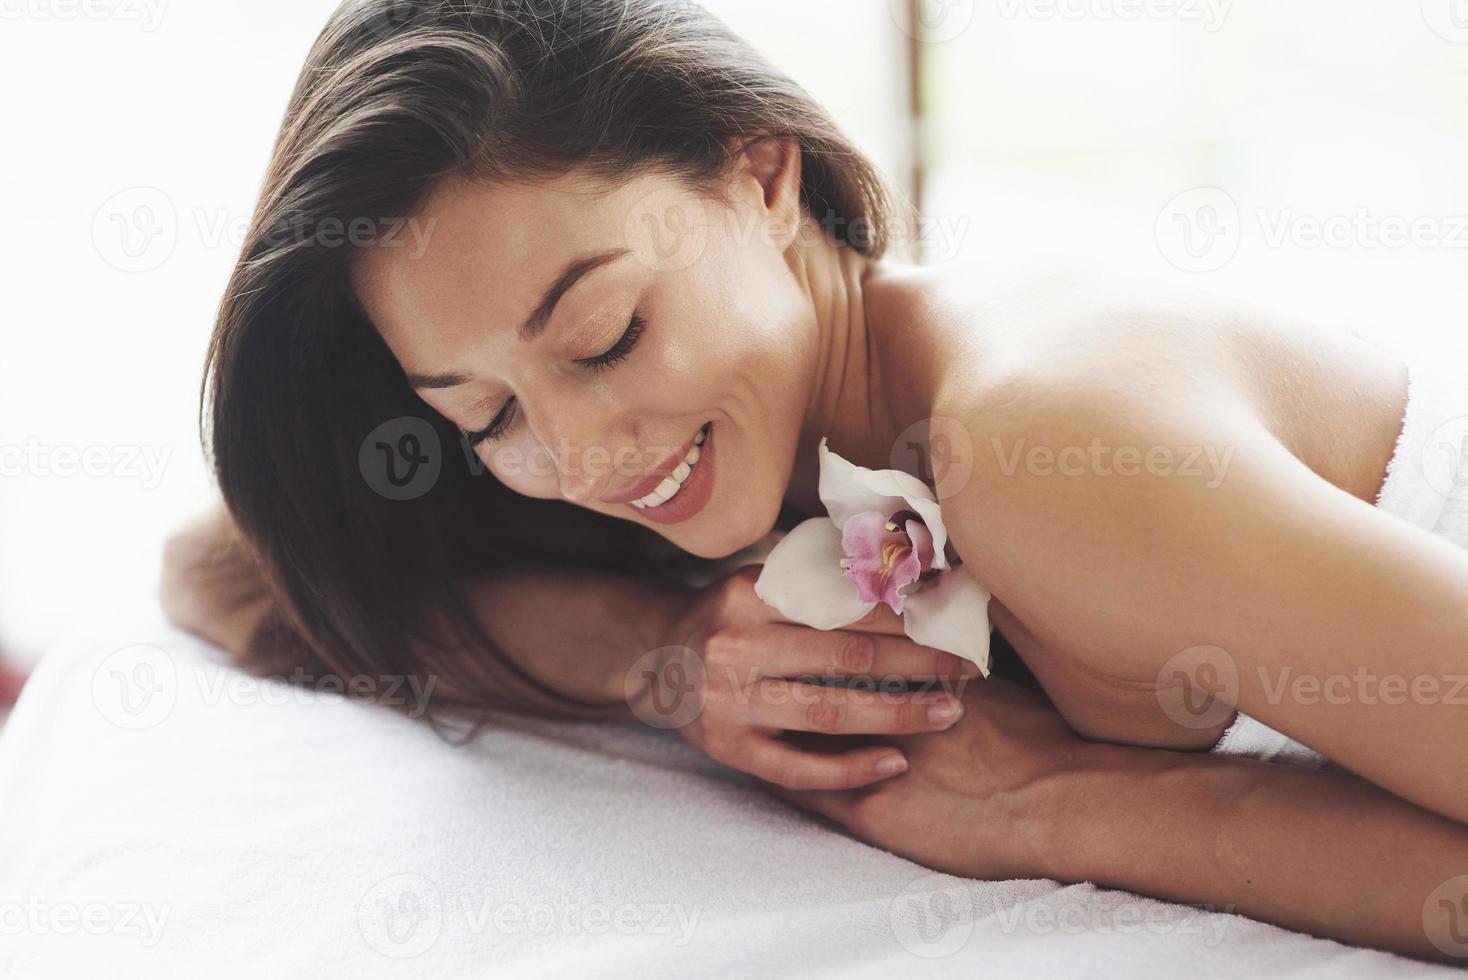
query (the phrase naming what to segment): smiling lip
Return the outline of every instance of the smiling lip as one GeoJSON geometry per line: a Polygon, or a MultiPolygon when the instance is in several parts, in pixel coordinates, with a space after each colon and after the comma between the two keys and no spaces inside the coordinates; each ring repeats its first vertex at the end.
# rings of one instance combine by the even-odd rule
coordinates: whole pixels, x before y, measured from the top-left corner
{"type": "Polygon", "coordinates": [[[663,504],[655,507],[641,508],[633,507],[631,501],[647,496],[672,472],[688,453],[693,444],[692,438],[681,452],[656,468],[649,477],[630,490],[613,498],[606,498],[606,502],[624,504],[636,515],[654,523],[673,524],[687,520],[699,513],[711,498],[715,475],[714,458],[715,425],[709,423],[698,463],[675,495],[663,504]]]}
{"type": "Polygon", "coordinates": [[[697,436],[696,432],[679,450],[671,454],[651,471],[646,478],[621,493],[603,497],[602,502],[610,504],[629,504],[633,501],[641,499],[652,493],[677,467],[689,453],[697,436]]]}

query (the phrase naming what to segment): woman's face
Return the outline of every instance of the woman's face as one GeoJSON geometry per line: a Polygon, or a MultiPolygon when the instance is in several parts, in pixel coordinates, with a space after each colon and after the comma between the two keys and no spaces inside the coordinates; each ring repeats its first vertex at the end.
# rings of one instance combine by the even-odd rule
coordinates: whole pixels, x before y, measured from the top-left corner
{"type": "Polygon", "coordinates": [[[353,273],[365,309],[422,397],[463,431],[481,462],[508,487],[530,497],[563,499],[607,515],[651,526],[686,551],[709,558],[726,555],[757,541],[774,525],[791,471],[816,360],[815,310],[784,255],[799,222],[798,174],[746,160],[734,179],[729,202],[713,202],[665,176],[643,175],[613,188],[574,175],[538,183],[485,185],[454,181],[440,186],[415,219],[419,239],[367,249],[353,273]]]}

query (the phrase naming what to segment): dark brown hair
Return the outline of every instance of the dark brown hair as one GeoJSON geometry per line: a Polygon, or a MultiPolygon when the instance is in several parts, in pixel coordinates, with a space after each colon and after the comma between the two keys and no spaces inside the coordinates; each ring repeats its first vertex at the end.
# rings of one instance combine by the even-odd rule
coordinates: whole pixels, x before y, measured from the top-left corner
{"type": "Polygon", "coordinates": [[[611,181],[654,169],[714,194],[735,146],[770,134],[795,139],[802,153],[804,206],[837,240],[876,258],[890,241],[894,204],[880,175],[810,97],[700,6],[676,0],[349,0],[336,11],[311,50],[288,107],[244,247],[224,295],[208,353],[203,399],[204,434],[227,506],[276,593],[279,612],[257,637],[255,667],[324,676],[437,675],[455,695],[412,708],[553,707],[566,704],[496,650],[472,615],[462,583],[494,569],[538,561],[623,571],[644,567],[662,540],[635,525],[564,504],[522,498],[473,465],[459,432],[418,398],[350,291],[349,268],[365,239],[411,216],[441,179],[518,180],[578,171],[611,181]],[[414,419],[416,444],[441,461],[431,489],[402,498],[368,478],[363,440],[400,419],[414,419]]]}

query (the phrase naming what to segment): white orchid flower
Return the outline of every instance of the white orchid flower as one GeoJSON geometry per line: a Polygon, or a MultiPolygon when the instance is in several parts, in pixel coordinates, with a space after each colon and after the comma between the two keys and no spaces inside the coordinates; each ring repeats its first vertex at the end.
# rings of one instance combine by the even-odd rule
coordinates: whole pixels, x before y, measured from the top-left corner
{"type": "Polygon", "coordinates": [[[854,465],[828,449],[824,438],[819,446],[819,494],[829,517],[809,519],[792,530],[771,552],[755,585],[756,595],[786,618],[824,631],[849,626],[882,602],[901,615],[905,634],[918,643],[950,652],[973,663],[986,677],[989,673],[990,625],[987,606],[991,596],[961,565],[949,560],[948,538],[938,503],[929,487],[914,477],[898,470],[872,470],[854,465]]]}

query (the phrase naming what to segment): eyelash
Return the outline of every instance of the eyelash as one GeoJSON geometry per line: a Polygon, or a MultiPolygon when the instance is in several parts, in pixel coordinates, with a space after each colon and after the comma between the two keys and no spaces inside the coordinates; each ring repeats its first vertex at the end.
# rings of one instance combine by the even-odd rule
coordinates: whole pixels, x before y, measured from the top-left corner
{"type": "MultiPolygon", "coordinates": [[[[625,331],[613,347],[603,354],[588,358],[578,359],[576,363],[595,371],[605,370],[625,360],[636,346],[648,325],[639,313],[634,313],[625,331]]],[[[471,448],[501,437],[514,420],[515,399],[511,399],[486,429],[466,434],[471,448]]]]}

